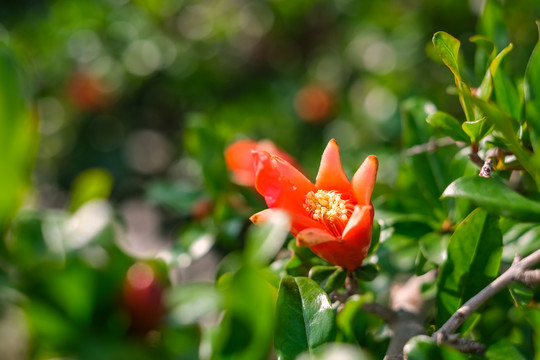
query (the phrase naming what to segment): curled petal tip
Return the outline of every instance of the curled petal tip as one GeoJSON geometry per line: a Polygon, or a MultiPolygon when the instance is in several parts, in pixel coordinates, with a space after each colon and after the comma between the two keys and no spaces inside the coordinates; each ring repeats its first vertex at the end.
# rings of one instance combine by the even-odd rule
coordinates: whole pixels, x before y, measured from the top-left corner
{"type": "Polygon", "coordinates": [[[352,181],[352,185],[353,191],[357,201],[361,205],[367,205],[371,203],[371,197],[375,184],[377,175],[378,167],[378,160],[376,156],[370,154],[364,161],[360,167],[354,175],[352,181]]]}

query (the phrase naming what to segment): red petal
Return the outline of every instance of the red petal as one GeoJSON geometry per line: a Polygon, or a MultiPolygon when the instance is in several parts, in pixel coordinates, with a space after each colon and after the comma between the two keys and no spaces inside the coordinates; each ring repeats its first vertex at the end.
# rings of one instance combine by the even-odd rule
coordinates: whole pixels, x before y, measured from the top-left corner
{"type": "Polygon", "coordinates": [[[318,228],[308,228],[299,232],[296,237],[297,242],[297,246],[312,246],[331,241],[339,241],[334,236],[323,230],[318,228]]]}
{"type": "Polygon", "coordinates": [[[255,150],[257,146],[257,142],[250,140],[240,140],[230,145],[225,151],[225,160],[227,166],[232,173],[232,180],[239,185],[248,186],[253,186],[255,180],[255,176],[252,153],[252,150],[255,150]]]}
{"type": "Polygon", "coordinates": [[[254,214],[250,217],[250,221],[255,224],[259,224],[265,222],[271,215],[272,217],[272,209],[265,209],[265,210],[258,212],[254,214]]]}
{"type": "Polygon", "coordinates": [[[321,162],[316,180],[316,186],[318,189],[329,190],[334,190],[351,195],[351,185],[342,167],[338,144],[333,138],[328,144],[322,156],[321,162]]]}
{"type": "Polygon", "coordinates": [[[354,270],[361,265],[368,252],[371,241],[372,224],[373,214],[373,209],[371,205],[368,206],[356,206],[355,210],[344,232],[341,242],[324,242],[310,247],[315,254],[331,263],[345,268],[349,270],[354,270]]]}
{"type": "Polygon", "coordinates": [[[364,161],[360,167],[354,175],[352,179],[352,188],[357,201],[359,205],[369,205],[371,202],[371,196],[375,185],[378,167],[378,161],[376,156],[370,154],[364,161]]]}
{"type": "Polygon", "coordinates": [[[357,205],[344,230],[342,237],[344,241],[348,243],[352,242],[359,243],[367,243],[368,248],[371,241],[371,236],[374,213],[372,205],[362,206],[357,205]]]}
{"type": "Polygon", "coordinates": [[[286,161],[278,157],[263,151],[253,152],[256,176],[255,185],[258,192],[264,197],[267,204],[271,208],[281,208],[291,213],[306,214],[304,207],[305,195],[310,191],[314,191],[315,187],[304,175],[286,161]]]}

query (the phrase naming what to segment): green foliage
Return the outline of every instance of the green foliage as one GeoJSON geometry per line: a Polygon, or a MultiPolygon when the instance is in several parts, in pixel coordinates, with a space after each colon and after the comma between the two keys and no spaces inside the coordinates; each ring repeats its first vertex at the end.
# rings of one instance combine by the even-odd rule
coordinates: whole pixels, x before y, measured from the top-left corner
{"type": "MultiPolygon", "coordinates": [[[[45,2],[0,2],[0,335],[1,356],[11,359],[270,359],[380,359],[395,339],[385,320],[365,309],[400,304],[399,285],[419,274],[424,282],[414,300],[425,305],[418,319],[425,334],[432,334],[468,300],[509,267],[516,254],[527,256],[540,248],[540,23],[540,8],[535,0],[467,2],[325,1],[269,1],[226,0],[176,1],[53,0],[45,2]],[[320,258],[308,247],[298,246],[291,225],[310,220],[277,211],[265,224],[250,225],[249,217],[267,207],[254,187],[235,184],[223,155],[227,145],[245,138],[270,141],[293,158],[307,178],[315,179],[324,145],[333,137],[339,144],[343,168],[349,180],[367,154],[379,157],[379,172],[372,198],[375,211],[371,244],[362,266],[349,272],[320,258]],[[491,160],[490,179],[478,176],[482,164],[484,177],[491,160]]],[[[483,355],[466,355],[425,335],[412,338],[404,349],[409,359],[533,359],[540,351],[540,292],[517,281],[486,301],[459,329],[463,336],[487,345],[483,355]]],[[[248,173],[252,165],[249,153],[238,161],[248,173]]],[[[304,203],[298,203],[296,215],[302,214],[304,203]]]]}
{"type": "Polygon", "coordinates": [[[448,247],[448,259],[442,264],[437,283],[437,303],[438,307],[437,322],[440,326],[464,303],[477,293],[477,289],[487,286],[498,274],[502,252],[502,237],[495,217],[488,215],[486,211],[477,209],[468,216],[456,229],[450,240],[448,247]]]}
{"type": "Polygon", "coordinates": [[[302,352],[308,351],[309,353],[316,352],[320,346],[333,340],[335,335],[335,316],[327,294],[312,279],[301,277],[286,277],[281,280],[276,307],[277,317],[277,322],[274,342],[277,354],[280,359],[293,359],[302,352]]]}

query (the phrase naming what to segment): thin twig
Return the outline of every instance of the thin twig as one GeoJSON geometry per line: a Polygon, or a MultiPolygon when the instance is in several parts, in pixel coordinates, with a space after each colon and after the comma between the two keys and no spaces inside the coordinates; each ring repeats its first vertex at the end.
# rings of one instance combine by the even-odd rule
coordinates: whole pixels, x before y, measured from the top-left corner
{"type": "Polygon", "coordinates": [[[485,345],[475,341],[467,339],[461,338],[459,334],[452,334],[445,337],[442,333],[437,336],[437,344],[444,344],[453,347],[461,352],[465,353],[469,353],[482,354],[487,350],[485,345]]]}
{"type": "Polygon", "coordinates": [[[540,249],[530,255],[520,260],[515,261],[508,270],[498,277],[490,284],[470,299],[449,318],[443,326],[432,335],[436,340],[440,333],[446,336],[451,334],[460,326],[483,304],[489,299],[512,282],[517,281],[526,281],[530,282],[532,278],[536,284],[540,279],[540,275],[536,270],[529,274],[528,270],[533,266],[540,262],[540,249]]]}
{"type": "Polygon", "coordinates": [[[428,143],[416,145],[406,149],[404,153],[407,156],[411,156],[434,151],[438,148],[454,145],[462,146],[466,143],[457,142],[449,137],[446,137],[438,139],[434,138],[430,139],[428,143]]]}

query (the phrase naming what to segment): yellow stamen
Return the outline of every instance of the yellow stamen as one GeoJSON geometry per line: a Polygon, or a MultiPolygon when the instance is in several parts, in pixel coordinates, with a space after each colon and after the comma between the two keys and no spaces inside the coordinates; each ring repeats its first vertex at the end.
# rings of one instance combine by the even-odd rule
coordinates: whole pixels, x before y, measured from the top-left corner
{"type": "Polygon", "coordinates": [[[323,224],[336,236],[341,236],[342,233],[353,211],[354,206],[349,199],[343,199],[344,195],[338,192],[334,191],[319,190],[316,192],[310,191],[306,196],[304,207],[313,219],[323,224]]]}

